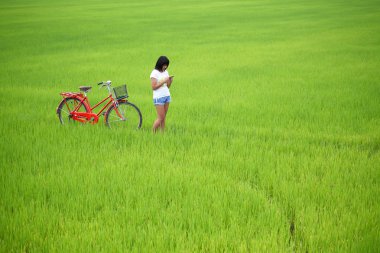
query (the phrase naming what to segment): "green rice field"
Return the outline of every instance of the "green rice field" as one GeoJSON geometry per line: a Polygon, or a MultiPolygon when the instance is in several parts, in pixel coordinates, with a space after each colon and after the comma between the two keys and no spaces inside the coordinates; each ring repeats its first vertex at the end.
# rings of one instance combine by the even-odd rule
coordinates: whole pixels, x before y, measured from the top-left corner
{"type": "Polygon", "coordinates": [[[0,9],[0,252],[380,252],[380,1],[302,0],[179,1],[63,0],[1,0],[0,9]],[[108,91],[98,88],[97,82],[111,80],[115,86],[127,83],[130,101],[139,107],[144,118],[141,130],[107,129],[102,116],[97,124],[61,125],[56,112],[63,91],[76,91],[80,85],[94,86],[88,95],[91,105],[106,96],[108,91]],[[175,75],[170,91],[172,96],[164,133],[153,134],[151,129],[156,116],[149,77],[160,54],[170,58],[169,74],[175,75]]]}

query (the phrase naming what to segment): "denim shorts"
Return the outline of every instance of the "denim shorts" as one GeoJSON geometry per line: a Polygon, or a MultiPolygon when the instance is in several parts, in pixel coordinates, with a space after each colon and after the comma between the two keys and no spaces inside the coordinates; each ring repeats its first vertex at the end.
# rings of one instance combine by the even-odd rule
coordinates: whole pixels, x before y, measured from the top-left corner
{"type": "Polygon", "coordinates": [[[170,103],[171,102],[171,98],[170,96],[166,96],[164,97],[158,98],[154,98],[153,101],[154,105],[163,105],[167,103],[170,103]]]}

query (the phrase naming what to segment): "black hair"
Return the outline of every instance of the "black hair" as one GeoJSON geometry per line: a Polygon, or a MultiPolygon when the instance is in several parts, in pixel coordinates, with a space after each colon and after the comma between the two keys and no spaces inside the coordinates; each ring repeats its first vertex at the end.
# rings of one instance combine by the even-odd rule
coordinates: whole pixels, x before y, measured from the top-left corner
{"type": "Polygon", "coordinates": [[[161,71],[163,70],[163,66],[166,65],[167,65],[168,68],[169,64],[169,59],[165,56],[160,56],[158,59],[156,64],[155,67],[156,70],[161,71]]]}

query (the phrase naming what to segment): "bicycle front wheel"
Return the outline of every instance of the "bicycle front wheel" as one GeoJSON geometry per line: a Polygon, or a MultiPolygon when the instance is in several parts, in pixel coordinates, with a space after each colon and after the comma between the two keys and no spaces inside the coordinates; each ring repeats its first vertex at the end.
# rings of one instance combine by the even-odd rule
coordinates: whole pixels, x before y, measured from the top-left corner
{"type": "Polygon", "coordinates": [[[142,115],[138,107],[133,104],[126,101],[121,101],[116,105],[111,105],[106,114],[106,118],[105,118],[107,126],[113,129],[121,128],[122,129],[137,129],[141,128],[142,122],[142,115]]]}
{"type": "Polygon", "coordinates": [[[81,101],[77,98],[64,98],[58,107],[57,112],[60,122],[64,125],[69,124],[80,123],[74,120],[73,119],[71,113],[73,112],[75,108],[78,108],[77,111],[80,112],[87,112],[87,110],[83,103],[78,107],[81,101]]]}

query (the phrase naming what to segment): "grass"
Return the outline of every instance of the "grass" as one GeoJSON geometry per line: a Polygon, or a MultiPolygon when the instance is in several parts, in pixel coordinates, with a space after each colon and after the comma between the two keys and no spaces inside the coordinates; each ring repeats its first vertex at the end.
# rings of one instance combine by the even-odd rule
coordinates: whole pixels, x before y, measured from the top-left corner
{"type": "Polygon", "coordinates": [[[380,167],[380,93],[379,84],[380,54],[380,5],[375,1],[212,1],[163,2],[145,1],[37,1],[20,1],[0,2],[0,139],[1,160],[0,181],[0,252],[108,252],[112,251],[241,252],[375,252],[379,249],[380,223],[380,167]],[[93,85],[89,101],[97,101],[107,93],[96,88],[96,82],[109,79],[116,85],[127,83],[132,102],[138,105],[143,115],[143,126],[140,131],[124,132],[107,129],[103,124],[62,127],[55,113],[61,91],[77,91],[79,85],[93,85]],[[173,100],[169,110],[166,134],[151,134],[151,127],[156,115],[152,102],[149,75],[159,55],[167,55],[171,61],[168,73],[176,75],[171,90],[173,100]]]}

